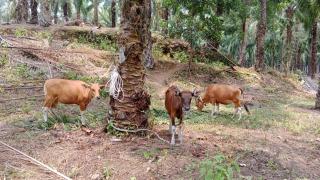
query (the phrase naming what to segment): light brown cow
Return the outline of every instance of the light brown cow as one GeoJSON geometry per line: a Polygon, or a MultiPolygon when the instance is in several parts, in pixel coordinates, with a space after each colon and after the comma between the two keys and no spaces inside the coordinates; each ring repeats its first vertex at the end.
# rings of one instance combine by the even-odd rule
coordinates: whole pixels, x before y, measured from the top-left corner
{"type": "Polygon", "coordinates": [[[104,86],[97,84],[93,84],[90,86],[84,82],[77,80],[55,79],[50,79],[45,82],[44,87],[45,98],[44,103],[43,111],[44,115],[44,120],[47,121],[48,108],[55,108],[58,103],[69,104],[75,104],[80,106],[81,121],[82,125],[85,125],[85,120],[82,113],[86,110],[87,106],[93,98],[99,99],[99,90],[104,86]]]}
{"type": "Polygon", "coordinates": [[[176,129],[175,118],[177,118],[180,120],[178,126],[180,130],[178,135],[180,143],[182,143],[183,123],[183,118],[184,112],[186,112],[190,110],[190,105],[192,98],[192,97],[196,97],[199,93],[194,90],[193,92],[189,91],[180,91],[178,87],[174,86],[170,86],[166,92],[165,97],[165,106],[170,118],[170,121],[169,130],[172,135],[171,140],[171,145],[175,145],[175,139],[176,129]]]}
{"type": "MultiPolygon", "coordinates": [[[[206,104],[211,103],[214,107],[211,114],[213,116],[214,114],[219,112],[219,104],[223,104],[226,105],[232,103],[234,104],[235,108],[235,113],[233,117],[237,114],[239,114],[239,121],[241,118],[242,113],[241,110],[241,102],[240,97],[243,93],[243,91],[241,88],[229,85],[221,84],[213,84],[208,86],[204,95],[201,99],[200,95],[196,102],[196,105],[199,111],[202,111],[203,108],[206,104]]],[[[250,113],[245,103],[243,105],[248,114],[250,114],[250,113]]]]}

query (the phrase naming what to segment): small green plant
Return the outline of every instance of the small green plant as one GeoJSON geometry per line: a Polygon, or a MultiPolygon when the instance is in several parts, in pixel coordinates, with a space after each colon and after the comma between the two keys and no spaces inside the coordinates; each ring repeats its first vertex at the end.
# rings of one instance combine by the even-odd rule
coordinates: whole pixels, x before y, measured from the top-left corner
{"type": "Polygon", "coordinates": [[[182,51],[178,52],[175,52],[174,55],[174,59],[175,59],[182,63],[188,62],[189,58],[189,55],[182,51]]]}
{"type": "Polygon", "coordinates": [[[154,156],[153,152],[149,151],[145,151],[144,150],[143,155],[145,159],[150,159],[154,156]]]}
{"type": "Polygon", "coordinates": [[[9,61],[9,57],[8,56],[6,53],[1,53],[0,56],[0,68],[5,66],[9,61]]]}
{"type": "Polygon", "coordinates": [[[103,169],[103,177],[108,180],[109,179],[111,178],[112,174],[111,170],[110,170],[107,165],[106,163],[103,169]]]}
{"type": "Polygon", "coordinates": [[[218,180],[226,180],[224,179],[230,180],[234,178],[235,174],[240,172],[240,168],[236,161],[231,160],[231,161],[224,156],[220,154],[213,157],[215,158],[212,159],[206,159],[200,162],[200,175],[201,179],[208,180],[213,180],[211,179],[218,180]]]}
{"type": "Polygon", "coordinates": [[[152,51],[153,57],[155,58],[159,58],[163,56],[163,54],[161,48],[158,46],[153,46],[152,51]]]}
{"type": "Polygon", "coordinates": [[[22,37],[27,35],[27,30],[23,28],[17,28],[14,33],[16,37],[22,37]]]}
{"type": "Polygon", "coordinates": [[[16,75],[22,78],[29,78],[31,75],[29,71],[29,69],[27,65],[25,64],[21,64],[17,65],[17,66],[15,70],[16,70],[16,75]]]}

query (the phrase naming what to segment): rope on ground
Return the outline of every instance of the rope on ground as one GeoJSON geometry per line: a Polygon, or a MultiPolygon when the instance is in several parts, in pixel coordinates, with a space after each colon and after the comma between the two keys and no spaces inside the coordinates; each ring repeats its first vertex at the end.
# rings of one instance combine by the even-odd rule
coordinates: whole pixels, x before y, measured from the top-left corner
{"type": "Polygon", "coordinates": [[[155,135],[156,135],[157,138],[163,142],[167,144],[170,144],[170,142],[160,137],[160,136],[157,132],[147,129],[138,129],[134,130],[122,129],[114,126],[112,122],[113,122],[112,120],[108,120],[108,124],[113,128],[118,131],[130,133],[135,133],[143,131],[146,131],[151,133],[155,135]]]}
{"type": "Polygon", "coordinates": [[[28,158],[39,165],[40,166],[41,166],[56,174],[61,177],[67,180],[72,180],[72,179],[61,173],[45,164],[39,161],[24,153],[1,141],[0,142],[0,143],[13,151],[14,151],[28,158]]]}

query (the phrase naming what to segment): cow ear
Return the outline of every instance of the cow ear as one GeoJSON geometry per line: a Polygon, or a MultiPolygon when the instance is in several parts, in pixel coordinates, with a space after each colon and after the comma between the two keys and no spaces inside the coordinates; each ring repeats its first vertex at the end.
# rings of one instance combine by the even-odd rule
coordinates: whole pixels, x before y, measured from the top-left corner
{"type": "Polygon", "coordinates": [[[201,91],[197,91],[195,88],[192,93],[192,96],[197,97],[200,95],[201,91]]]}
{"type": "Polygon", "coordinates": [[[103,85],[99,85],[100,90],[101,89],[103,89],[107,86],[103,85]]]}

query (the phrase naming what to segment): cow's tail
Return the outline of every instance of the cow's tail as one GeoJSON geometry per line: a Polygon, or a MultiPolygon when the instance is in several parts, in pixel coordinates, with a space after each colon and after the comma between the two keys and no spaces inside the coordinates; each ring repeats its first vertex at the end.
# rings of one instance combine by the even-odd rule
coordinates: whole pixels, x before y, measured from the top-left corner
{"type": "Polygon", "coordinates": [[[243,103],[243,105],[246,111],[249,115],[251,114],[246,104],[247,103],[243,103]]]}
{"type": "MultiPolygon", "coordinates": [[[[249,108],[248,107],[246,103],[247,102],[243,102],[243,105],[247,113],[250,114],[249,108]]],[[[240,92],[242,96],[242,102],[244,99],[244,92],[242,88],[239,88],[240,92]]]]}

